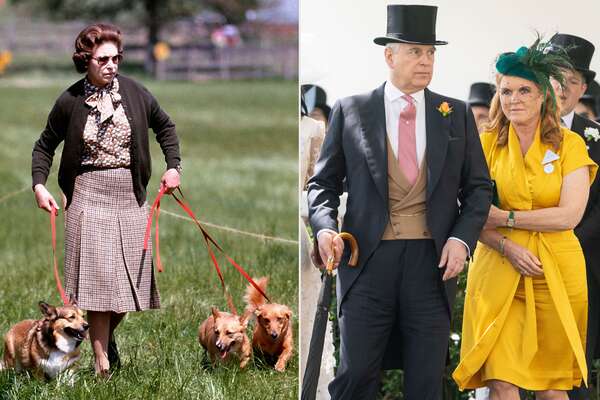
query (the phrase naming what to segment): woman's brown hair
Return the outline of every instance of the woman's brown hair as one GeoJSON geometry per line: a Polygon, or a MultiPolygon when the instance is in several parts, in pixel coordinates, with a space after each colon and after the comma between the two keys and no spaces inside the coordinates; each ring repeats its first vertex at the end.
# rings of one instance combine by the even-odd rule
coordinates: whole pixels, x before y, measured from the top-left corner
{"type": "MultiPolygon", "coordinates": [[[[541,110],[541,123],[540,136],[543,143],[551,144],[555,150],[558,150],[562,141],[562,137],[560,121],[560,107],[558,103],[554,101],[551,93],[546,93],[544,102],[541,110]]],[[[483,129],[487,131],[498,131],[498,144],[502,146],[506,145],[508,141],[509,125],[510,122],[502,110],[500,102],[500,84],[501,78],[505,75],[497,74],[496,78],[497,90],[491,102],[489,122],[483,129]]],[[[536,83],[537,89],[543,90],[536,83]]],[[[551,87],[547,90],[553,90],[551,87]]]]}
{"type": "Polygon", "coordinates": [[[122,41],[122,37],[120,29],[114,25],[98,23],[89,26],[80,32],[75,41],[75,51],[72,57],[73,61],[78,72],[83,73],[87,71],[89,62],[92,56],[95,47],[106,42],[111,42],[115,44],[120,54],[123,52],[122,41]]]}

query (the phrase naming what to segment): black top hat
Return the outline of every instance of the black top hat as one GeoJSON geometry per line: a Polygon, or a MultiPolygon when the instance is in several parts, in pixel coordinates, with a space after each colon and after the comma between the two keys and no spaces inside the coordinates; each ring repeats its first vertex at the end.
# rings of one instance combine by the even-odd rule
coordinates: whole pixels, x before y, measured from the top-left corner
{"type": "Polygon", "coordinates": [[[437,6],[413,5],[387,5],[387,36],[374,38],[374,42],[379,45],[385,45],[389,43],[407,43],[427,45],[445,45],[449,42],[436,40],[436,35],[435,30],[437,10],[437,6]]]}
{"type": "Polygon", "coordinates": [[[317,85],[310,84],[306,84],[301,86],[301,92],[308,112],[312,111],[316,104],[327,104],[327,95],[324,89],[317,85]]]}
{"type": "Polygon", "coordinates": [[[578,36],[557,33],[549,40],[553,45],[557,45],[565,48],[575,69],[583,74],[587,83],[593,80],[596,74],[595,72],[589,69],[590,64],[595,48],[592,43],[578,36]]]}
{"type": "Polygon", "coordinates": [[[496,90],[495,85],[485,82],[476,82],[471,85],[470,90],[468,101],[469,105],[474,106],[484,106],[489,108],[494,94],[496,90]]]}

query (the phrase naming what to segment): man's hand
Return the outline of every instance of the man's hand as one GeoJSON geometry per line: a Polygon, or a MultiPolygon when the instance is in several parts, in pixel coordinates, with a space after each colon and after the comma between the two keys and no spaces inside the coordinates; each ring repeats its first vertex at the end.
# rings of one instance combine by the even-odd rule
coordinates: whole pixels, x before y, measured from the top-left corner
{"type": "Polygon", "coordinates": [[[439,265],[439,268],[447,267],[442,278],[444,282],[455,277],[463,270],[467,256],[467,250],[464,244],[454,239],[448,239],[443,248],[439,265]]]}
{"type": "Polygon", "coordinates": [[[60,208],[53,197],[45,187],[43,184],[38,184],[34,186],[35,194],[35,198],[39,208],[46,210],[51,213],[53,205],[57,210],[60,208]]]}
{"type": "Polygon", "coordinates": [[[344,248],[344,241],[340,237],[334,238],[336,235],[335,233],[328,231],[322,231],[318,236],[318,244],[320,256],[321,256],[322,266],[326,266],[328,258],[333,255],[334,257],[334,262],[333,269],[337,268],[341,260],[344,248]],[[332,255],[332,242],[333,244],[334,251],[332,255]]]}
{"type": "Polygon", "coordinates": [[[160,185],[161,191],[164,187],[166,189],[165,194],[171,194],[180,184],[180,177],[179,173],[175,168],[171,168],[166,171],[161,178],[160,185]]]}

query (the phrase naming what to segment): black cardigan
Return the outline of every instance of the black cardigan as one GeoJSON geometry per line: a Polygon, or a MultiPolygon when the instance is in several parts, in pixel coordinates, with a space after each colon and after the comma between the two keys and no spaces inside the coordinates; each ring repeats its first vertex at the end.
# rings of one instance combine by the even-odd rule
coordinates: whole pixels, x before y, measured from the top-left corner
{"type": "MultiPolygon", "coordinates": [[[[45,184],[51,167],[55,150],[61,141],[65,141],[59,168],[58,177],[59,186],[67,198],[67,208],[71,201],[76,177],[80,171],[83,146],[83,132],[90,108],[85,104],[84,87],[84,79],[81,79],[66,90],[57,100],[48,117],[46,126],[33,148],[32,157],[32,174],[33,188],[37,183],[45,184]]],[[[146,188],[151,175],[151,161],[149,149],[148,129],[152,128],[156,135],[156,139],[164,153],[167,169],[174,168],[180,165],[179,143],[174,124],[166,113],[161,109],[156,100],[146,88],[133,80],[122,75],[118,75],[120,93],[124,110],[131,127],[131,145],[130,149],[133,190],[139,205],[143,204],[146,198],[146,188]]]]}

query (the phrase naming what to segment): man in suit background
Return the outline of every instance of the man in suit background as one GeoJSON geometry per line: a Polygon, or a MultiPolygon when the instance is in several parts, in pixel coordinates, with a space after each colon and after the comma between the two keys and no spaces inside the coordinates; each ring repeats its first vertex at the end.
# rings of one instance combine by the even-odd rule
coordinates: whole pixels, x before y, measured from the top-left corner
{"type": "Polygon", "coordinates": [[[492,197],[491,186],[473,115],[464,102],[434,93],[427,89],[432,77],[436,46],[448,43],[435,39],[436,6],[388,5],[387,36],[375,38],[376,44],[385,46],[385,60],[390,70],[389,80],[370,93],[341,99],[333,108],[329,127],[314,174],[308,184],[309,219],[318,242],[316,247],[322,261],[334,256],[338,271],[337,290],[340,333],[340,365],[329,389],[333,399],[372,399],[376,397],[381,369],[404,367],[404,399],[441,399],[442,377],[447,354],[451,306],[456,290],[456,277],[472,252],[488,214],[492,197]],[[342,229],[354,235],[360,248],[358,266],[347,267],[348,255],[341,240],[332,241],[337,231],[337,209],[345,178],[348,192],[347,208],[342,229]]]}
{"type": "MultiPolygon", "coordinates": [[[[595,76],[595,72],[588,69],[594,52],[594,45],[585,39],[572,35],[559,33],[551,38],[550,42],[566,49],[574,69],[564,71],[565,87],[561,89],[560,85],[554,84],[561,107],[561,118],[566,127],[582,136],[586,141],[589,155],[596,163],[600,163],[600,142],[596,142],[590,135],[593,131],[600,135],[600,125],[575,113],[576,106],[595,76]]],[[[588,286],[588,323],[586,347],[586,354],[588,369],[591,373],[594,358],[600,358],[600,351],[598,338],[600,325],[600,248],[597,243],[600,238],[600,186],[597,179],[590,188],[590,194],[585,212],[579,224],[575,229],[575,233],[579,240],[583,249],[586,263],[588,286]]],[[[590,392],[583,386],[568,392],[569,399],[590,399],[590,392]]]]}
{"type": "Polygon", "coordinates": [[[469,93],[469,97],[467,102],[474,116],[478,131],[482,134],[485,125],[489,123],[489,112],[492,99],[496,90],[495,85],[485,82],[476,82],[471,85],[469,93]]]}

